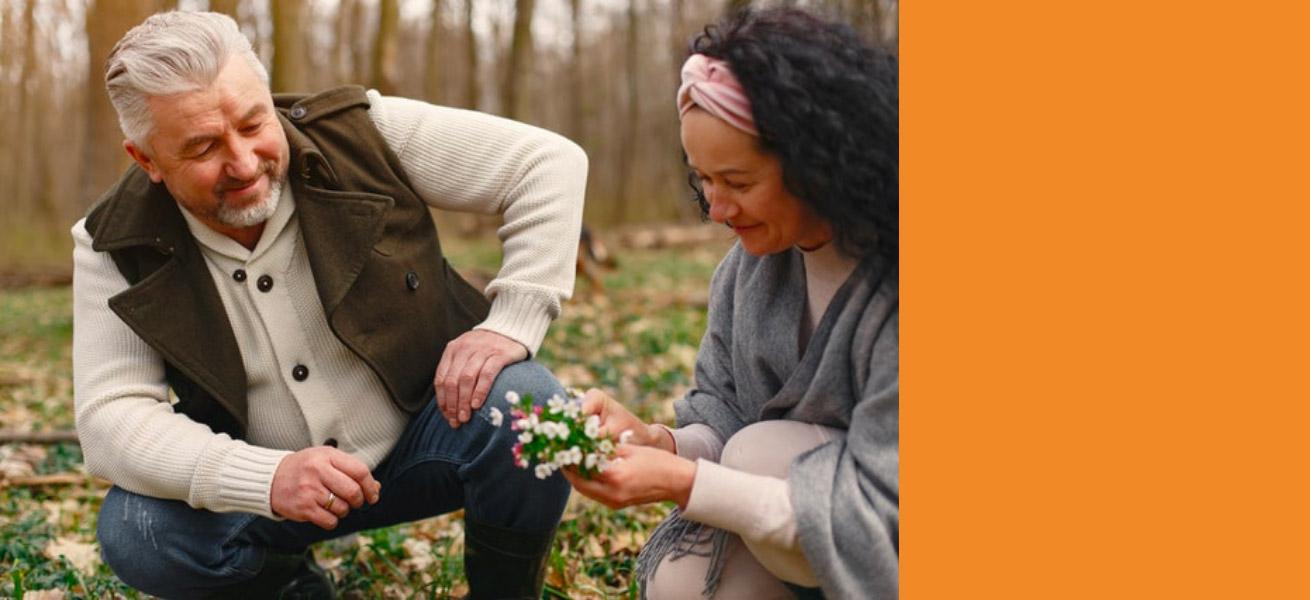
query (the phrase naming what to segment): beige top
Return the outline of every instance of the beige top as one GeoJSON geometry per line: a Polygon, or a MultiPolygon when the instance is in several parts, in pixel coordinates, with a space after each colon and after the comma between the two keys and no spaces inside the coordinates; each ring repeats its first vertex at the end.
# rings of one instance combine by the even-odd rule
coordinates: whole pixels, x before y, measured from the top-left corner
{"type": "MultiPolygon", "coordinates": [[[[284,455],[334,438],[342,449],[374,468],[386,457],[409,420],[392,402],[375,373],[336,338],[328,328],[308,261],[290,187],[284,186],[278,207],[253,251],[210,229],[183,210],[190,230],[196,239],[222,299],[247,370],[249,418],[248,441],[234,440],[171,410],[162,358],[106,308],[106,300],[129,286],[106,253],[94,252],[83,220],[74,225],[74,377],[77,426],[88,471],[135,493],[185,501],[193,507],[219,511],[242,511],[273,517],[268,503],[272,477],[284,455]],[[274,286],[267,294],[254,291],[261,275],[273,277],[274,286]],[[311,376],[298,383],[290,375],[294,365],[306,365],[311,376]],[[250,275],[237,283],[231,274],[241,268],[250,275]]],[[[421,199],[438,209],[503,215],[505,223],[498,231],[505,252],[502,267],[485,291],[493,301],[488,319],[477,326],[514,338],[535,354],[562,301],[571,296],[587,166],[586,155],[573,143],[546,130],[484,114],[369,93],[371,118],[398,157],[421,199]]]]}
{"type": "MultiPolygon", "coordinates": [[[[683,514],[685,518],[732,532],[753,543],[768,547],[801,552],[796,532],[796,519],[789,497],[789,483],[783,479],[738,471],[717,464],[725,443],[712,428],[703,424],[693,424],[673,430],[678,455],[699,462],[688,503],[683,514]]],[[[801,324],[800,344],[803,349],[835,294],[860,262],[838,251],[832,242],[812,251],[802,251],[806,273],[807,297],[806,317],[801,324]]]]}

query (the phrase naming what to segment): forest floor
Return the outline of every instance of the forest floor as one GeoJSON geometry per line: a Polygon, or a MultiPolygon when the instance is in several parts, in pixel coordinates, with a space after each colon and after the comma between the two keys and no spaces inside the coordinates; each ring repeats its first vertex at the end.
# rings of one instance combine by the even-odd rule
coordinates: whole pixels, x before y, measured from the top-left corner
{"type": "MultiPolygon", "coordinates": [[[[705,302],[710,276],[731,241],[721,237],[686,248],[620,250],[615,268],[600,271],[603,291],[583,279],[551,330],[537,358],[569,386],[607,388],[644,419],[673,423],[672,402],[690,386],[695,353],[705,326],[705,302]]],[[[109,484],[86,475],[79,445],[67,442],[0,443],[0,586],[0,597],[49,598],[143,597],[118,580],[100,560],[95,531],[98,508],[109,484]]],[[[0,430],[11,433],[66,432],[73,430],[73,399],[71,373],[72,297],[68,286],[0,289],[0,430]]],[[[443,598],[468,593],[462,570],[462,514],[458,512],[433,519],[346,536],[314,546],[316,561],[330,573],[344,598],[443,598]]],[[[654,526],[669,512],[670,503],[614,511],[574,493],[564,515],[549,562],[545,598],[636,598],[637,590],[632,574],[637,552],[654,526]]],[[[475,280],[495,272],[501,256],[493,241],[442,240],[452,263],[475,280]]]]}

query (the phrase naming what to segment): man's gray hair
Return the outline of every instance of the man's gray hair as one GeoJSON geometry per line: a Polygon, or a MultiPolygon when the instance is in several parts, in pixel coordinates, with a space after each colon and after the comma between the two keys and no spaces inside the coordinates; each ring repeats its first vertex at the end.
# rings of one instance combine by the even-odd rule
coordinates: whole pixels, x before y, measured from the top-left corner
{"type": "Polygon", "coordinates": [[[111,52],[106,66],[105,83],[109,97],[119,117],[120,128],[127,139],[142,148],[154,125],[147,101],[151,97],[171,95],[204,89],[211,85],[232,56],[243,57],[267,87],[268,73],[255,54],[249,41],[229,16],[212,12],[170,11],[153,15],[126,33],[111,52]]]}

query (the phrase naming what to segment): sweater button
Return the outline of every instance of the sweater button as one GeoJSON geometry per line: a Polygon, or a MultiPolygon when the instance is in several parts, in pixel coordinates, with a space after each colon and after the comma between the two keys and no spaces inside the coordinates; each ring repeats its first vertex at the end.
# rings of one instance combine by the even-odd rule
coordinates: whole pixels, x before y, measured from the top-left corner
{"type": "Polygon", "coordinates": [[[418,275],[415,271],[410,271],[405,275],[406,283],[407,287],[412,291],[418,289],[420,283],[418,275]]]}
{"type": "Polygon", "coordinates": [[[296,365],[292,370],[292,378],[298,382],[306,380],[309,374],[309,371],[307,367],[303,365],[296,365]]]}
{"type": "Polygon", "coordinates": [[[268,275],[261,275],[257,281],[257,286],[258,290],[265,293],[270,291],[273,287],[273,279],[268,275]]]}
{"type": "Polygon", "coordinates": [[[298,120],[302,118],[307,114],[307,110],[302,106],[296,106],[291,109],[290,114],[290,118],[298,120]]]}
{"type": "Polygon", "coordinates": [[[337,448],[339,444],[336,438],[329,438],[324,441],[323,445],[335,448],[337,448]]]}
{"type": "Polygon", "coordinates": [[[246,281],[247,277],[246,271],[242,269],[238,269],[234,271],[232,276],[235,281],[239,283],[246,281]]]}

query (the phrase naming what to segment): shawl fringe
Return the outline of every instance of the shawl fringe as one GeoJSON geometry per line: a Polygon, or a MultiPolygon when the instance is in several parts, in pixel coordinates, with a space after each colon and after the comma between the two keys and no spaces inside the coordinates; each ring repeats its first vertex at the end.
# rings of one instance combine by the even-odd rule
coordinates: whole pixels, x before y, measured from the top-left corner
{"type": "Polygon", "coordinates": [[[689,555],[709,558],[710,562],[706,572],[702,594],[706,597],[712,597],[717,589],[724,564],[727,536],[725,531],[683,518],[679,509],[675,509],[652,533],[637,559],[636,573],[640,586],[642,600],[647,598],[646,591],[658,568],[666,557],[671,562],[689,555]]]}

